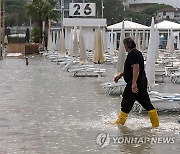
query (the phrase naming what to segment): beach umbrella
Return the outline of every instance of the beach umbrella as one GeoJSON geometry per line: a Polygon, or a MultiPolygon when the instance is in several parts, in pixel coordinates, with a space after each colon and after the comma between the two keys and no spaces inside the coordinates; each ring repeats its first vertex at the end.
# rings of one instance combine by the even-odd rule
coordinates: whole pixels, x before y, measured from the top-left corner
{"type": "Polygon", "coordinates": [[[159,52],[159,32],[157,28],[157,27],[156,25],[155,31],[155,35],[156,39],[155,37],[156,42],[155,40],[156,44],[156,51],[155,49],[156,53],[156,59],[157,59],[159,55],[158,56],[159,52]]]}
{"type": "Polygon", "coordinates": [[[97,33],[98,29],[99,28],[96,28],[94,34],[94,52],[96,47],[97,42],[97,38],[98,32],[97,33]]]}
{"type": "Polygon", "coordinates": [[[67,48],[69,56],[70,55],[72,55],[72,51],[73,41],[73,29],[71,29],[69,34],[68,37],[68,46],[67,47],[69,48],[67,48]]]}
{"type": "Polygon", "coordinates": [[[125,48],[123,42],[123,41],[125,37],[125,30],[124,23],[123,21],[122,30],[121,28],[121,33],[119,45],[119,49],[117,63],[116,67],[115,76],[123,72],[124,70],[124,65],[126,57],[126,53],[125,48]]]}
{"type": "Polygon", "coordinates": [[[179,34],[180,34],[178,30],[177,42],[177,49],[180,49],[180,39],[179,34]]]}
{"type": "Polygon", "coordinates": [[[77,29],[78,28],[74,27],[73,41],[73,45],[72,56],[77,57],[79,56],[79,47],[77,35],[77,29]]]}
{"type": "Polygon", "coordinates": [[[142,50],[145,50],[146,49],[146,45],[145,34],[145,30],[143,30],[142,41],[142,50]]]}
{"type": "Polygon", "coordinates": [[[111,30],[110,41],[110,52],[109,52],[111,56],[113,55],[114,51],[114,40],[113,33],[113,29],[111,30]]]}
{"type": "Polygon", "coordinates": [[[52,51],[52,39],[51,26],[51,21],[49,20],[48,33],[48,50],[52,51]]]}
{"type": "Polygon", "coordinates": [[[98,63],[99,64],[104,62],[105,60],[104,55],[103,42],[102,33],[100,27],[96,30],[95,35],[95,49],[94,53],[93,60],[94,63],[98,63]]]}
{"type": "Polygon", "coordinates": [[[80,53],[80,62],[81,64],[85,64],[87,60],[87,55],[85,46],[83,32],[82,31],[82,27],[80,27],[79,37],[79,41],[80,53]]]}
{"type": "Polygon", "coordinates": [[[155,63],[156,49],[156,45],[155,47],[156,41],[154,22],[154,18],[152,18],[150,33],[149,45],[148,48],[147,55],[146,70],[147,76],[149,87],[153,87],[155,84],[155,63]]]}
{"type": "Polygon", "coordinates": [[[89,46],[90,45],[89,42],[89,32],[87,33],[86,42],[86,49],[89,50],[90,49],[89,46]]]}
{"type": "Polygon", "coordinates": [[[107,50],[110,51],[111,38],[111,32],[107,32],[106,36],[107,38],[107,50]]]}
{"type": "Polygon", "coordinates": [[[62,56],[66,56],[66,46],[65,42],[64,33],[63,29],[61,30],[60,31],[60,55],[62,56]]]}
{"type": "Polygon", "coordinates": [[[63,32],[64,33],[65,31],[64,38],[65,42],[66,52],[67,53],[68,40],[68,31],[67,26],[63,32]]]}
{"type": "Polygon", "coordinates": [[[52,34],[52,50],[55,51],[56,49],[56,44],[55,31],[53,31],[52,34]]]}
{"type": "Polygon", "coordinates": [[[171,27],[170,34],[168,40],[167,47],[167,51],[173,53],[174,51],[174,35],[171,27]]]}

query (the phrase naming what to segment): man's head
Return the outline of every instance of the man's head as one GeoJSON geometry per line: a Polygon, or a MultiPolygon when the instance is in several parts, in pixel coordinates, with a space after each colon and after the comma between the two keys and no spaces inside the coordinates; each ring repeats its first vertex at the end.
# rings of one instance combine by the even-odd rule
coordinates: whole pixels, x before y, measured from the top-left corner
{"type": "Polygon", "coordinates": [[[127,37],[129,38],[125,38],[123,41],[123,43],[127,52],[129,52],[131,49],[136,48],[136,45],[134,41],[131,37],[127,37]]]}

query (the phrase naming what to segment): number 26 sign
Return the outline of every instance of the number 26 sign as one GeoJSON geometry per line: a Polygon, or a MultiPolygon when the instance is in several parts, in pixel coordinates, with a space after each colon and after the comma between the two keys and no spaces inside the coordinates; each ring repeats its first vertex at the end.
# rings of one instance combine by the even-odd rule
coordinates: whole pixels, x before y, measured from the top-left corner
{"type": "Polygon", "coordinates": [[[95,3],[70,3],[69,6],[69,16],[95,16],[96,9],[95,8],[95,3]]]}

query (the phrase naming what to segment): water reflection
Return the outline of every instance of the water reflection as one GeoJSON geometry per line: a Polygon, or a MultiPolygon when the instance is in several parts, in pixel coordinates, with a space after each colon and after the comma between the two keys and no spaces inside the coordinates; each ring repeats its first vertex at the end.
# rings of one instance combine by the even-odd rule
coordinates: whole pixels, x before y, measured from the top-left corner
{"type": "Polygon", "coordinates": [[[151,125],[147,114],[143,114],[130,113],[125,127],[120,128],[106,123],[109,121],[114,121],[116,118],[120,108],[120,98],[117,94],[111,97],[105,95],[101,85],[102,82],[107,82],[112,81],[112,74],[114,74],[114,68],[110,65],[102,65],[101,67],[107,69],[106,77],[102,78],[100,82],[95,78],[74,78],[71,73],[68,73],[62,70],[61,67],[40,56],[29,56],[29,65],[25,66],[25,59],[5,59],[0,62],[0,96],[1,100],[0,109],[0,128],[1,134],[6,134],[3,138],[8,144],[3,146],[3,150],[14,146],[11,141],[17,140],[19,142],[14,150],[15,152],[19,150],[29,153],[44,153],[57,154],[61,153],[64,154],[79,153],[106,154],[113,153],[117,154],[122,153],[166,153],[168,152],[179,153],[179,134],[180,126],[177,122],[179,113],[164,114],[160,115],[160,128],[156,129],[148,129],[151,125]],[[103,132],[108,133],[112,136],[150,137],[153,136],[175,136],[178,141],[173,144],[114,144],[112,143],[107,147],[103,149],[99,148],[95,141],[98,134],[103,132]]]}

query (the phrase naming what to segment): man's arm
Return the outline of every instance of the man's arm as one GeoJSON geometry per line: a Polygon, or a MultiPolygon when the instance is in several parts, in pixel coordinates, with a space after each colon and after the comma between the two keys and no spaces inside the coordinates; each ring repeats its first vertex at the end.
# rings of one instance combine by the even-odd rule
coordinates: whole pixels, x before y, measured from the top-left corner
{"type": "Polygon", "coordinates": [[[137,93],[138,92],[137,83],[136,84],[139,74],[139,64],[134,64],[133,67],[133,74],[132,85],[132,89],[133,93],[137,93]]]}
{"type": "Polygon", "coordinates": [[[117,83],[119,79],[123,76],[124,76],[124,72],[122,73],[121,73],[114,78],[114,81],[117,83]]]}

